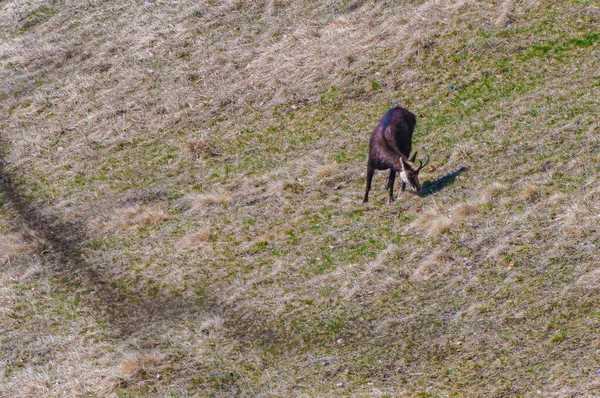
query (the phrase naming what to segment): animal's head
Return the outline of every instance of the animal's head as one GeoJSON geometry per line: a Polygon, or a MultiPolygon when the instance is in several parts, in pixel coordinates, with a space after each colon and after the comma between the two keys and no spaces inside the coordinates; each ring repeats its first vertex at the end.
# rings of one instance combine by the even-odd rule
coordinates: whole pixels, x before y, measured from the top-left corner
{"type": "Polygon", "coordinates": [[[421,186],[418,178],[418,174],[429,161],[429,154],[424,164],[420,159],[418,167],[415,163],[417,152],[415,152],[412,157],[408,160],[403,159],[402,157],[400,158],[401,170],[400,175],[402,182],[406,183],[411,187],[413,191],[421,191],[421,186]]]}

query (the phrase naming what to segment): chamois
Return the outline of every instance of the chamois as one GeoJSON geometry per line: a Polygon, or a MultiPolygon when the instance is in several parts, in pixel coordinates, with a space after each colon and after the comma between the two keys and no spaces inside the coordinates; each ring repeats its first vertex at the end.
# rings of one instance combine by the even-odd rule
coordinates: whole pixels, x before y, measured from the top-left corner
{"type": "Polygon", "coordinates": [[[393,190],[396,174],[399,173],[401,178],[401,193],[405,190],[408,183],[414,191],[420,191],[421,187],[418,178],[419,171],[429,162],[429,154],[424,164],[419,159],[419,166],[415,165],[416,152],[409,158],[412,145],[412,137],[416,122],[416,116],[408,110],[401,107],[395,107],[386,112],[372,133],[370,140],[369,147],[365,193],[363,203],[367,202],[372,180],[375,170],[390,170],[388,181],[385,188],[389,190],[388,203],[393,203],[393,190]]]}

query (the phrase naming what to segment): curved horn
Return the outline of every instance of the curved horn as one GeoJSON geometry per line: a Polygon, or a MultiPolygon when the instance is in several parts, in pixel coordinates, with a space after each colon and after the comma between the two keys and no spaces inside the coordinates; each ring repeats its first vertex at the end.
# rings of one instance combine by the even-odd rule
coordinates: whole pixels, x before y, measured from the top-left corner
{"type": "Polygon", "coordinates": [[[429,154],[426,154],[427,158],[424,164],[420,159],[419,162],[420,164],[418,168],[417,172],[419,171],[429,163],[430,158],[429,154]]]}

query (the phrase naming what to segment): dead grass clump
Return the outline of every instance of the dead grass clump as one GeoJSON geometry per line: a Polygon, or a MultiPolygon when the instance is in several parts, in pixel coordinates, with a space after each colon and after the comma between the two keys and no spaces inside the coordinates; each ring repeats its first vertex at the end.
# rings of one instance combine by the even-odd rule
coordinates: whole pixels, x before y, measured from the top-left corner
{"type": "Polygon", "coordinates": [[[450,210],[451,214],[457,219],[463,219],[480,213],[487,204],[497,199],[500,193],[507,189],[502,183],[494,182],[482,190],[477,200],[473,201],[468,201],[456,204],[450,210]]]}
{"type": "Polygon", "coordinates": [[[200,325],[199,329],[204,335],[209,336],[213,338],[219,335],[223,332],[224,328],[223,323],[224,322],[222,318],[218,316],[214,315],[205,319],[200,325]]]}
{"type": "Polygon", "coordinates": [[[491,202],[497,198],[502,192],[506,191],[506,186],[498,182],[494,182],[483,189],[481,193],[479,198],[480,202],[487,203],[491,202]]]}
{"type": "Polygon", "coordinates": [[[443,208],[439,205],[434,208],[426,211],[419,217],[411,223],[411,227],[416,228],[424,232],[426,236],[437,238],[441,237],[442,235],[450,232],[453,225],[453,220],[448,215],[444,214],[443,208]]]}
{"type": "Polygon", "coordinates": [[[446,246],[430,254],[419,263],[421,263],[417,268],[413,270],[412,274],[409,279],[414,280],[420,280],[424,281],[440,276],[447,275],[451,270],[453,259],[448,253],[449,249],[446,246]]]}
{"type": "Polygon", "coordinates": [[[584,288],[589,290],[598,289],[600,286],[600,268],[598,268],[586,273],[578,278],[576,284],[584,288]]]}
{"type": "Polygon", "coordinates": [[[187,155],[191,159],[195,161],[205,159],[209,157],[219,155],[219,153],[215,150],[207,138],[193,138],[188,140],[184,144],[184,150],[187,155]]]}
{"type": "Polygon", "coordinates": [[[211,232],[207,230],[201,230],[185,235],[180,241],[178,247],[182,249],[197,250],[203,248],[209,247],[210,240],[212,236],[211,232]]]}
{"type": "Polygon", "coordinates": [[[214,205],[226,205],[230,203],[233,199],[231,194],[222,189],[215,189],[213,192],[204,194],[193,195],[191,199],[192,199],[192,203],[191,207],[195,210],[204,207],[214,205]]]}
{"type": "Polygon", "coordinates": [[[134,230],[139,231],[143,229],[155,227],[162,223],[167,217],[166,213],[160,208],[143,205],[136,205],[116,210],[111,218],[107,223],[101,224],[96,223],[96,228],[102,231],[115,231],[120,232],[128,230],[134,230]]]}
{"type": "Polygon", "coordinates": [[[435,43],[431,35],[431,31],[416,31],[415,34],[407,39],[403,49],[402,55],[405,59],[411,57],[420,53],[425,49],[430,47],[435,43]]]}
{"type": "Polygon", "coordinates": [[[451,209],[453,214],[460,218],[465,218],[479,213],[482,207],[481,203],[477,202],[464,202],[455,205],[451,209]]]}
{"type": "Polygon", "coordinates": [[[524,202],[531,203],[536,201],[540,199],[541,193],[540,188],[536,186],[531,184],[527,184],[529,185],[525,185],[519,193],[518,198],[519,200],[524,202]]]}
{"type": "Polygon", "coordinates": [[[101,394],[109,395],[114,393],[122,384],[133,385],[150,378],[155,379],[160,379],[161,373],[169,364],[165,356],[158,354],[156,355],[148,354],[142,355],[132,355],[128,356],[120,363],[112,369],[106,379],[98,386],[101,394]]]}
{"type": "Polygon", "coordinates": [[[453,167],[457,165],[462,164],[467,161],[471,161],[471,158],[477,156],[476,149],[478,148],[478,144],[473,141],[467,141],[469,142],[460,143],[454,146],[453,150],[448,161],[448,164],[453,167]]]}
{"type": "Polygon", "coordinates": [[[414,271],[410,278],[412,280],[420,280],[424,281],[428,280],[437,275],[436,269],[437,269],[436,264],[431,263],[427,262],[429,263],[424,263],[418,266],[414,271]]]}
{"type": "Polygon", "coordinates": [[[600,222],[600,216],[597,207],[595,210],[590,203],[584,200],[581,200],[568,206],[564,212],[559,217],[559,224],[562,231],[569,236],[584,237],[589,236],[597,229],[600,222]]]}
{"type": "Polygon", "coordinates": [[[428,230],[434,235],[439,235],[450,232],[452,225],[452,220],[447,216],[443,215],[439,215],[434,218],[430,219],[429,226],[428,230]]]}
{"type": "Polygon", "coordinates": [[[244,252],[247,254],[256,254],[261,252],[267,249],[269,245],[273,242],[274,238],[272,234],[268,233],[263,235],[258,236],[254,239],[246,243],[243,247],[244,252]]]}
{"type": "Polygon", "coordinates": [[[337,165],[326,165],[324,166],[319,168],[315,173],[314,178],[320,183],[324,181],[330,177],[334,175],[337,170],[337,165]]]}
{"type": "Polygon", "coordinates": [[[474,317],[485,313],[488,311],[488,307],[486,304],[479,302],[470,305],[465,311],[461,312],[461,315],[469,317],[474,317]]]}
{"type": "Polygon", "coordinates": [[[126,359],[119,365],[116,370],[119,376],[124,379],[131,379],[140,373],[142,366],[140,358],[138,356],[134,356],[126,359]]]}
{"type": "Polygon", "coordinates": [[[499,10],[499,14],[495,21],[495,25],[503,28],[511,24],[514,20],[513,10],[514,6],[514,0],[504,0],[501,5],[499,10]]]}
{"type": "Polygon", "coordinates": [[[45,249],[49,247],[49,244],[44,240],[36,235],[34,231],[24,227],[18,233],[6,235],[0,235],[0,263],[7,263],[23,255],[40,253],[45,249]]]}
{"type": "Polygon", "coordinates": [[[133,227],[137,229],[144,228],[149,228],[154,227],[158,225],[164,221],[167,217],[164,211],[160,209],[152,208],[145,207],[138,211],[134,210],[132,212],[133,217],[129,218],[133,223],[133,227]]]}
{"type": "Polygon", "coordinates": [[[600,223],[600,188],[597,183],[597,179],[592,176],[587,182],[582,192],[577,195],[572,195],[568,197],[564,195],[553,195],[547,200],[561,208],[557,217],[560,230],[567,236],[583,239],[589,242],[590,237],[597,234],[600,223]]]}

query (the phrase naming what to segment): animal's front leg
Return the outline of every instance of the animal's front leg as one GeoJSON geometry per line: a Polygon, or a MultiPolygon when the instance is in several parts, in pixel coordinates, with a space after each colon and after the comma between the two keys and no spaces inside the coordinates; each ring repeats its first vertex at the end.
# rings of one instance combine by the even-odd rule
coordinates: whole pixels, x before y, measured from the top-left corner
{"type": "Polygon", "coordinates": [[[389,190],[388,197],[388,204],[392,204],[394,200],[393,197],[393,192],[396,174],[394,170],[390,169],[390,171],[388,179],[388,186],[389,190]]]}

